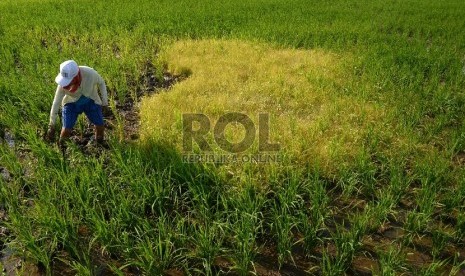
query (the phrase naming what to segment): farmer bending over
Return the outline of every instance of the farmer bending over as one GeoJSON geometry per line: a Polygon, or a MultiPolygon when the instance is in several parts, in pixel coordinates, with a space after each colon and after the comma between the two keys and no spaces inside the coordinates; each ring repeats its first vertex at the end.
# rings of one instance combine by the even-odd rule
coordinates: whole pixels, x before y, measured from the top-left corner
{"type": "Polygon", "coordinates": [[[60,146],[65,140],[71,136],[71,132],[77,120],[78,115],[84,112],[89,120],[95,125],[95,139],[100,145],[104,139],[104,123],[102,111],[102,106],[108,106],[107,92],[105,83],[101,76],[92,68],[85,66],[78,66],[74,60],[69,60],[60,64],[60,71],[55,80],[58,85],[56,91],[51,110],[48,134],[48,138],[52,140],[55,134],[55,123],[60,104],[63,106],[62,111],[62,122],[63,124],[60,136],[60,146]],[[98,93],[98,87],[101,94],[101,99],[98,93]]]}

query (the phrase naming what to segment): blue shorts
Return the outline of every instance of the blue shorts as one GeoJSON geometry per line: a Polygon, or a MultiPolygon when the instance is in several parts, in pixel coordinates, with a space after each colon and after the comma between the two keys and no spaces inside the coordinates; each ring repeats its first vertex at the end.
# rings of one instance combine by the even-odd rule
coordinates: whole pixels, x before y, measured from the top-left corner
{"type": "Polygon", "coordinates": [[[63,108],[62,112],[63,128],[72,129],[76,123],[78,115],[84,112],[89,120],[96,126],[103,126],[104,124],[102,111],[102,107],[94,102],[93,100],[83,96],[76,102],[66,104],[63,108]]]}

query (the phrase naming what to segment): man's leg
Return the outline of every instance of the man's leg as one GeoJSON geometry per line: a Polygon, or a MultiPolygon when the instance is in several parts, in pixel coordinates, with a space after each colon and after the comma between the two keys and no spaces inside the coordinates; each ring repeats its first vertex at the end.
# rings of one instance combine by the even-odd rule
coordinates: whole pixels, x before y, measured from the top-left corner
{"type": "Polygon", "coordinates": [[[64,140],[68,139],[71,135],[72,131],[72,128],[65,128],[64,126],[61,130],[60,136],[60,140],[64,140]]]}
{"type": "Polygon", "coordinates": [[[84,110],[85,113],[88,118],[94,125],[95,139],[97,143],[102,144],[104,141],[104,135],[105,129],[102,108],[100,105],[94,103],[94,101],[90,101],[89,103],[84,110]]]}
{"type": "Polygon", "coordinates": [[[77,108],[74,103],[69,103],[71,104],[67,104],[63,107],[62,114],[63,126],[60,134],[59,145],[61,146],[65,146],[66,141],[68,140],[71,135],[72,131],[72,129],[74,126],[77,120],[77,118],[79,114],[79,110],[77,110],[77,108]]]}
{"type": "Polygon", "coordinates": [[[103,142],[104,138],[104,134],[105,126],[103,125],[95,125],[94,130],[95,128],[95,138],[98,143],[99,143],[103,142]]]}

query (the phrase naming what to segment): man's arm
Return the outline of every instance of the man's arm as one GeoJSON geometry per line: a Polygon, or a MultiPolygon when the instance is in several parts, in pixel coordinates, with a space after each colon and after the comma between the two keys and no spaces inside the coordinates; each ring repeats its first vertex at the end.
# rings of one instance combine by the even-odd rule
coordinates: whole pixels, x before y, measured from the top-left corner
{"type": "Polygon", "coordinates": [[[55,94],[55,96],[53,102],[50,113],[50,118],[49,125],[51,126],[55,124],[57,115],[58,115],[59,108],[63,99],[65,95],[61,90],[61,87],[59,86],[58,85],[55,94]]]}
{"type": "Polygon", "coordinates": [[[102,105],[104,106],[108,106],[108,97],[106,85],[104,80],[97,72],[97,81],[101,95],[102,105]]]}

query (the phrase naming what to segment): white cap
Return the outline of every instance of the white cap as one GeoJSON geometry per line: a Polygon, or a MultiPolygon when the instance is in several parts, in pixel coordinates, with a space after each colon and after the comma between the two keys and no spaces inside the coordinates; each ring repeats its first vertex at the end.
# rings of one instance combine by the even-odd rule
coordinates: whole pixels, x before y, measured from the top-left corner
{"type": "Polygon", "coordinates": [[[74,60],[68,60],[60,64],[60,72],[55,79],[56,83],[63,87],[68,85],[72,80],[78,73],[79,72],[79,68],[77,64],[74,60]]]}

